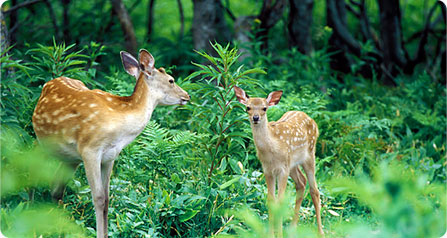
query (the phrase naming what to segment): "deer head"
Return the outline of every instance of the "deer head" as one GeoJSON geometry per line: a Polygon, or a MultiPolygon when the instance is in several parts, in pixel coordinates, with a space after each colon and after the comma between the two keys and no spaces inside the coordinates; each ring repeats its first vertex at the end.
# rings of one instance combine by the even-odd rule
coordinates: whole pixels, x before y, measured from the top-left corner
{"type": "Polygon", "coordinates": [[[152,55],[146,50],[142,49],[139,53],[140,64],[131,54],[124,51],[121,52],[121,58],[125,71],[139,80],[139,77],[143,77],[150,90],[151,96],[156,99],[158,105],[173,105],[177,104],[184,105],[191,99],[188,93],[178,86],[171,75],[167,74],[164,68],[155,69],[155,61],[152,55]]]}

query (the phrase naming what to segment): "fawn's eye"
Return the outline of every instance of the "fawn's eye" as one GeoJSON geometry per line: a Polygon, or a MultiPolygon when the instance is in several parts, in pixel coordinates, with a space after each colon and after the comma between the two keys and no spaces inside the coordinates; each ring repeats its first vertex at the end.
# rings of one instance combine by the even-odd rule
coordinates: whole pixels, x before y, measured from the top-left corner
{"type": "Polygon", "coordinates": [[[170,78],[169,83],[173,84],[175,82],[173,81],[175,80],[171,79],[170,78]]]}
{"type": "Polygon", "coordinates": [[[267,109],[267,107],[265,107],[264,106],[263,111],[266,111],[267,109]]]}
{"type": "Polygon", "coordinates": [[[252,109],[249,107],[247,107],[246,110],[249,111],[252,109]]]}

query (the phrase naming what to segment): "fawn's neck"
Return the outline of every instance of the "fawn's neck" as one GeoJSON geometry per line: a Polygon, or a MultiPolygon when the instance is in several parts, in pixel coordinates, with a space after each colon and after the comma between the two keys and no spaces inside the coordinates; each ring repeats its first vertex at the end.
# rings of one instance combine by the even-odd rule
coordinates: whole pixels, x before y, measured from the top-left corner
{"type": "Polygon", "coordinates": [[[251,125],[253,136],[254,142],[259,152],[260,151],[267,150],[272,145],[270,129],[268,123],[267,115],[265,118],[257,124],[253,124],[251,121],[251,125]]]}

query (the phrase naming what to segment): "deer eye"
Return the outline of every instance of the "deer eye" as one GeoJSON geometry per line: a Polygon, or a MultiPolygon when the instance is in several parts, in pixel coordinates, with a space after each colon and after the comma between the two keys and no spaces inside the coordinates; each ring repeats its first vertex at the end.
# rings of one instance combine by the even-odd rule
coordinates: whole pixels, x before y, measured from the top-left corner
{"type": "Polygon", "coordinates": [[[247,107],[246,110],[249,111],[252,109],[249,107],[247,107]]]}
{"type": "Polygon", "coordinates": [[[267,107],[265,107],[264,106],[263,111],[266,111],[267,109],[267,107]]]}
{"type": "Polygon", "coordinates": [[[173,81],[175,80],[171,79],[170,78],[169,83],[173,84],[175,82],[173,81]]]}

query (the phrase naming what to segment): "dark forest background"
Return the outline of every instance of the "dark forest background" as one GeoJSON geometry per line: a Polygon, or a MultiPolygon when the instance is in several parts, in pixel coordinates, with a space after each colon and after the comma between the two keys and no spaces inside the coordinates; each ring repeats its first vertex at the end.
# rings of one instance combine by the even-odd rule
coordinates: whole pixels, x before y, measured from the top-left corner
{"type": "MultiPolygon", "coordinates": [[[[53,169],[44,151],[36,146],[31,117],[43,84],[53,78],[64,75],[81,80],[91,88],[97,88],[120,95],[130,95],[135,81],[123,71],[118,52],[125,50],[136,56],[139,49],[146,48],[154,55],[157,67],[163,66],[192,97],[189,105],[157,108],[149,124],[142,134],[120,154],[112,173],[109,235],[113,237],[260,237],[267,232],[266,186],[243,108],[235,100],[230,86],[236,84],[246,89],[249,95],[264,96],[275,90],[284,90],[284,96],[279,105],[268,110],[269,120],[277,120],[285,111],[302,110],[316,120],[321,133],[317,146],[317,178],[322,195],[322,214],[325,233],[330,237],[441,237],[446,230],[446,8],[441,2],[430,0],[94,0],[9,0],[0,10],[1,30],[1,232],[9,237],[76,237],[95,236],[94,214],[88,185],[82,167],[70,182],[61,205],[51,203],[48,186],[53,169]]],[[[301,209],[299,227],[293,230],[285,220],[285,237],[313,237],[316,230],[314,211],[308,195],[301,209]]],[[[280,212],[287,213],[294,202],[294,191],[289,184],[289,198],[280,212]]]]}

